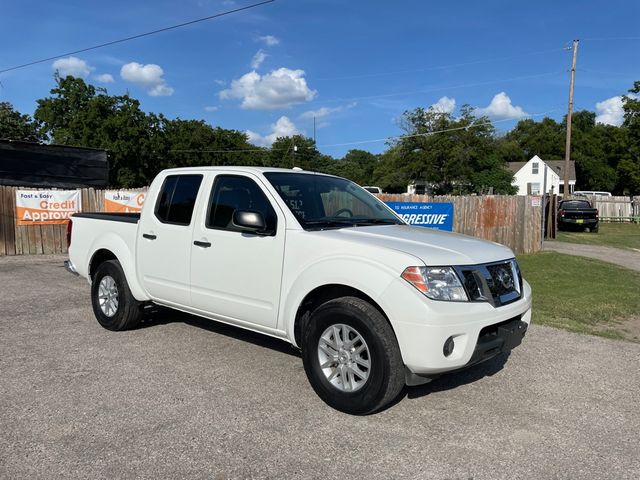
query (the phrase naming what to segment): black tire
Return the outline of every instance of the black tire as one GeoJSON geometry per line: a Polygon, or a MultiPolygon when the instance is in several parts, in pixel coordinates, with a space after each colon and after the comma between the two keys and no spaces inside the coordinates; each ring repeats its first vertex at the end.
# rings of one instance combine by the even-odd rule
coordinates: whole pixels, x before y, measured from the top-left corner
{"type": "Polygon", "coordinates": [[[304,367],[311,386],[322,400],[330,406],[345,413],[361,415],[373,413],[383,408],[398,397],[402,391],[405,383],[404,366],[398,344],[392,328],[381,312],[364,300],[354,297],[343,297],[326,302],[312,312],[305,332],[303,332],[302,353],[304,367]],[[370,366],[368,377],[356,391],[348,392],[342,390],[331,383],[320,366],[318,347],[322,334],[335,323],[347,325],[356,331],[366,342],[370,366]]]}
{"type": "Polygon", "coordinates": [[[590,231],[593,233],[598,233],[599,229],[599,225],[597,225],[590,231]]]}
{"type": "MultiPolygon", "coordinates": [[[[110,260],[102,263],[97,269],[92,280],[91,291],[92,304],[95,317],[102,327],[109,330],[118,331],[132,329],[138,327],[141,321],[142,316],[143,304],[135,299],[132,295],[120,263],[116,260],[110,260]],[[115,293],[117,301],[117,306],[114,313],[110,315],[104,312],[100,302],[100,288],[101,282],[107,277],[113,279],[117,292],[115,293]]],[[[107,278],[106,282],[110,282],[107,278]]]]}

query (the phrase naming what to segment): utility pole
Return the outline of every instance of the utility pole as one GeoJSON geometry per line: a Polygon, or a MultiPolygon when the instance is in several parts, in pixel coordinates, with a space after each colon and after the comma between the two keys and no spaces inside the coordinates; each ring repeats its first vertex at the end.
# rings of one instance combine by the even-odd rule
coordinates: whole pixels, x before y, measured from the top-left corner
{"type": "Polygon", "coordinates": [[[565,154],[564,183],[564,192],[563,194],[564,198],[569,197],[569,173],[571,145],[572,116],[573,108],[574,86],[577,55],[579,40],[573,40],[573,55],[571,71],[570,84],[569,98],[567,122],[565,154]]]}
{"type": "Polygon", "coordinates": [[[313,133],[314,147],[316,144],[316,118],[314,114],[313,119],[313,133]]]}

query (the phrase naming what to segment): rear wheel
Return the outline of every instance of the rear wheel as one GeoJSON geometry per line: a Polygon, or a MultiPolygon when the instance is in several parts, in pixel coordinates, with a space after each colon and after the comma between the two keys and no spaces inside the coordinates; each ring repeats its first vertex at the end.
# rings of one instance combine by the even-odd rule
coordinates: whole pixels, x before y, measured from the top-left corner
{"type": "Polygon", "coordinates": [[[303,334],[302,355],[306,374],[313,388],[323,401],[335,409],[352,414],[365,414],[372,413],[386,406],[400,394],[404,386],[404,367],[394,332],[386,319],[377,309],[364,300],[354,297],[344,297],[324,303],[311,314],[307,329],[303,334]]]}
{"type": "Polygon", "coordinates": [[[110,260],[102,263],[97,269],[92,280],[91,295],[94,314],[100,325],[109,330],[117,331],[135,328],[139,325],[142,317],[142,303],[137,301],[131,293],[120,263],[116,260],[110,260]]]}

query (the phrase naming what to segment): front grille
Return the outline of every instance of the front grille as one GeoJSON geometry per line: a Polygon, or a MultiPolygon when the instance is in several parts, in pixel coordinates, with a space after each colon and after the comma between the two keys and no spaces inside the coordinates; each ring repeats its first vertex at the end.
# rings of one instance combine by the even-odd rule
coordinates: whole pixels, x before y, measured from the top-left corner
{"type": "Polygon", "coordinates": [[[490,290],[494,296],[502,296],[514,292],[515,288],[516,282],[513,276],[513,272],[511,268],[511,264],[509,262],[500,264],[486,266],[491,278],[488,282],[490,290]]]}
{"type": "Polygon", "coordinates": [[[463,285],[471,301],[478,301],[483,300],[482,286],[483,285],[479,284],[473,271],[465,270],[463,273],[464,280],[463,285]]]}
{"type": "Polygon", "coordinates": [[[517,300],[521,297],[521,289],[522,281],[520,273],[515,260],[511,260],[504,262],[459,267],[456,269],[461,279],[468,296],[471,301],[483,301],[488,302],[495,306],[499,306],[507,304],[517,300]]]}

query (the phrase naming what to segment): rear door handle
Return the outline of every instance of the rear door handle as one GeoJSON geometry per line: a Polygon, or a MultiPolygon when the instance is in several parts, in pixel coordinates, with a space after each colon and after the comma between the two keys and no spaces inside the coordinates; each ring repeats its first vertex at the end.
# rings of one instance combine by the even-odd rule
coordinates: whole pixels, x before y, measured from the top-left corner
{"type": "Polygon", "coordinates": [[[197,241],[197,240],[193,242],[194,245],[205,248],[211,247],[211,243],[210,242],[202,241],[197,241]]]}
{"type": "Polygon", "coordinates": [[[158,237],[154,234],[149,234],[143,233],[143,238],[151,240],[154,240],[158,237]]]}

